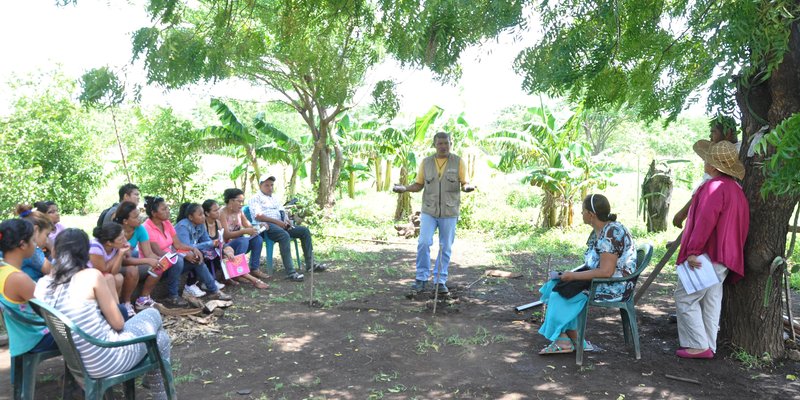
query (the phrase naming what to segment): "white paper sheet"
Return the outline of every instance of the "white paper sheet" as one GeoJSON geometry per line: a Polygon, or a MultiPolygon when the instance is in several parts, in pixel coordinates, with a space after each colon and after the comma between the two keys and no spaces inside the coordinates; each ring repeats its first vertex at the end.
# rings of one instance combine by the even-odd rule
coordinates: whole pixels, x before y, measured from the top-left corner
{"type": "Polygon", "coordinates": [[[677,270],[678,276],[687,294],[691,294],[695,292],[712,286],[720,282],[717,276],[712,263],[707,254],[703,254],[697,257],[701,263],[701,267],[697,268],[693,268],[689,266],[688,261],[677,266],[677,270]]]}

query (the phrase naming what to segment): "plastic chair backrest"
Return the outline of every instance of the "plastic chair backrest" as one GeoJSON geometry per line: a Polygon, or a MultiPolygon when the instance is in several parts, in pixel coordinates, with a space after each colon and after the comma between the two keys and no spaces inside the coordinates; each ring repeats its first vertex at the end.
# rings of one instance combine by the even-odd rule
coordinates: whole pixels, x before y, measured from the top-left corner
{"type": "Polygon", "coordinates": [[[77,380],[82,383],[83,377],[86,376],[86,371],[79,353],[73,339],[72,332],[78,330],[74,323],[59,311],[47,304],[36,299],[32,299],[30,303],[34,310],[43,318],[51,333],[53,338],[61,352],[67,366],[77,380]]]}
{"type": "Polygon", "coordinates": [[[250,223],[252,224],[253,220],[250,211],[249,206],[245,205],[244,207],[243,205],[242,211],[245,216],[250,223]]]}

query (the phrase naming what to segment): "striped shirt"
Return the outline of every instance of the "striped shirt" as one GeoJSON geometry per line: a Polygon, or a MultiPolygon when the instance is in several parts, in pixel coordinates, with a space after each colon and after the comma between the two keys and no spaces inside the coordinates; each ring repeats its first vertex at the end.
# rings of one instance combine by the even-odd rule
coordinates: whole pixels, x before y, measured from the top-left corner
{"type": "MultiPolygon", "coordinates": [[[[52,281],[51,276],[46,276],[37,281],[36,296],[57,309],[90,336],[107,341],[120,341],[135,338],[136,334],[125,329],[121,332],[115,331],[109,324],[103,315],[96,301],[84,298],[70,289],[68,284],[60,285],[53,291],[48,287],[52,281]]],[[[72,333],[72,337],[89,375],[94,378],[100,378],[124,372],[130,370],[142,360],[146,354],[146,347],[143,343],[114,348],[102,348],[91,344],[76,333],[72,333]]]]}

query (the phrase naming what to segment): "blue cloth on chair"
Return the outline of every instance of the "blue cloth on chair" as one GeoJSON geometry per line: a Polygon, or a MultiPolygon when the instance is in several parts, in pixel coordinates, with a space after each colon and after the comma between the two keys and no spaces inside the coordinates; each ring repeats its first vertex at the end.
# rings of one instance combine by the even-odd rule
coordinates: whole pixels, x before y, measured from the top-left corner
{"type": "Polygon", "coordinates": [[[560,334],[567,330],[576,330],[578,326],[577,318],[580,314],[589,299],[585,293],[581,293],[569,299],[566,299],[552,290],[558,280],[550,280],[539,289],[541,296],[540,300],[547,304],[547,308],[544,321],[538,332],[548,339],[552,341],[556,340],[560,334]]]}

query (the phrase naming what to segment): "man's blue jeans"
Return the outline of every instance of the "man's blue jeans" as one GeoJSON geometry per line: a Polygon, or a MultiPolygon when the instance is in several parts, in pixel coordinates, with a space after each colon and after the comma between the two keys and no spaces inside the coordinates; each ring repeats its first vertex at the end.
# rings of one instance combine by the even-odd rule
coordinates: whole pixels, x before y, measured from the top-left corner
{"type": "Polygon", "coordinates": [[[229,242],[226,246],[232,247],[235,255],[243,254],[249,251],[250,253],[249,265],[250,271],[255,271],[259,269],[260,263],[261,252],[263,248],[263,239],[259,234],[252,237],[239,237],[229,242]]]}
{"type": "Polygon", "coordinates": [[[292,262],[291,245],[291,239],[296,238],[300,239],[306,265],[306,269],[313,267],[314,260],[313,255],[312,237],[308,228],[303,226],[294,226],[288,230],[284,229],[273,223],[268,223],[269,229],[262,233],[264,237],[278,243],[283,264],[288,276],[296,272],[292,262]]]}
{"type": "Polygon", "coordinates": [[[430,215],[425,213],[421,213],[420,220],[420,232],[418,243],[416,265],[416,280],[427,281],[431,275],[437,272],[431,271],[430,254],[430,248],[433,242],[433,234],[438,227],[439,233],[439,239],[440,255],[437,257],[435,266],[440,269],[438,282],[433,282],[442,284],[446,283],[448,275],[448,269],[451,253],[451,249],[455,236],[457,217],[441,218],[435,218],[430,215]]]}

